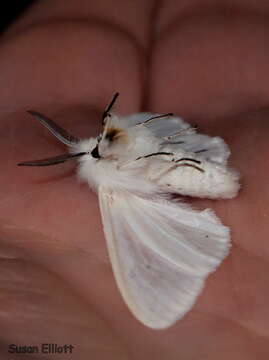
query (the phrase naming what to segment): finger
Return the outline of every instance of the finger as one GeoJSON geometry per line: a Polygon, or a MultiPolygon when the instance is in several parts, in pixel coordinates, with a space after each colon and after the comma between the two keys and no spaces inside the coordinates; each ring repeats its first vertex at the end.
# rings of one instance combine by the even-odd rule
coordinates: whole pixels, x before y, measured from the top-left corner
{"type": "MultiPolygon", "coordinates": [[[[5,106],[6,113],[2,113],[1,132],[5,134],[1,139],[1,159],[4,164],[1,180],[1,207],[0,216],[10,240],[10,246],[24,250],[36,264],[40,264],[66,281],[74,293],[95,308],[107,322],[113,323],[119,317],[121,325],[125,322],[124,315],[120,317],[116,314],[129,314],[116,288],[107,256],[96,196],[85,186],[78,185],[72,171],[74,165],[70,164],[45,169],[31,168],[31,173],[15,166],[17,161],[34,157],[39,158],[54,156],[64,148],[25,114],[24,110],[30,108],[43,113],[54,120],[69,132],[77,136],[89,137],[98,135],[101,125],[101,115],[112,95],[118,90],[121,94],[120,100],[115,106],[115,112],[131,112],[139,109],[142,96],[144,55],[137,35],[118,26],[112,19],[108,24],[105,20],[78,19],[69,21],[64,17],[58,20],[54,20],[50,22],[48,17],[42,21],[35,23],[34,18],[18,31],[6,37],[0,48],[0,64],[5,77],[2,81],[1,101],[5,106]],[[17,230],[16,235],[12,235],[13,229],[17,230]],[[108,295],[110,305],[107,304],[108,295]]],[[[133,7],[126,10],[126,17],[138,16],[133,7]]],[[[61,301],[64,307],[69,298],[67,294],[61,301]]],[[[45,14],[54,13],[51,8],[46,12],[47,3],[43,10],[45,14]]],[[[63,330],[55,329],[55,342],[59,333],[63,330]]],[[[111,6],[106,11],[109,18],[111,6]]],[[[78,322],[82,324],[83,315],[78,322]]]]}
{"type": "MultiPolygon", "coordinates": [[[[268,151],[268,127],[267,123],[268,111],[249,111],[266,105],[268,100],[268,92],[264,76],[268,71],[267,57],[263,44],[263,35],[268,31],[265,18],[257,14],[235,12],[233,16],[226,17],[222,11],[212,9],[201,14],[197,9],[192,12],[179,14],[181,21],[175,21],[161,29],[157,40],[152,59],[150,82],[154,84],[149,106],[160,112],[172,111],[190,119],[194,119],[204,130],[223,137],[232,149],[232,156],[230,164],[241,172],[243,188],[237,199],[226,201],[198,202],[197,205],[215,208],[224,223],[231,226],[233,245],[230,256],[209,281],[206,288],[186,323],[181,327],[182,333],[186,334],[186,327],[195,328],[197,337],[206,341],[209,335],[204,333],[205,328],[211,333],[217,348],[225,348],[229,346],[231,350],[230,357],[237,356],[250,358],[254,355],[241,350],[240,355],[233,347],[233,338],[221,338],[214,331],[214,325],[207,322],[213,319],[225,326],[229,333],[235,332],[242,343],[250,341],[249,337],[252,332],[261,334],[268,332],[268,327],[263,320],[267,305],[258,306],[269,299],[266,287],[266,279],[268,252],[264,242],[268,228],[266,221],[262,220],[261,213],[267,213],[267,191],[262,192],[258,189],[265,189],[265,177],[260,175],[265,171],[268,151]],[[204,318],[195,322],[195,309],[200,314],[204,314],[204,318]],[[250,275],[260,280],[253,283],[250,279],[250,275]],[[252,300],[250,294],[257,294],[252,300]]],[[[252,342],[253,349],[266,348],[260,338],[252,342]]],[[[183,346],[182,350],[189,354],[189,346],[183,346]]],[[[210,348],[210,344],[204,341],[203,348],[210,348]]],[[[225,352],[224,359],[228,356],[225,352]]]]}
{"type": "Polygon", "coordinates": [[[7,353],[19,358],[21,354],[25,354],[26,358],[30,355],[39,360],[46,354],[47,356],[86,359],[86,354],[90,353],[93,358],[104,359],[108,356],[108,348],[111,359],[123,358],[126,354],[119,341],[93,307],[74,293],[72,289],[64,280],[47,270],[43,267],[33,263],[27,256],[22,260],[23,252],[15,251],[7,243],[5,248],[1,243],[0,271],[1,309],[1,322],[6,331],[1,331],[1,343],[0,352],[6,360],[7,353]],[[9,252],[8,257],[3,257],[3,250],[9,252]],[[14,328],[22,329],[23,326],[25,331],[14,331],[14,328]]]}
{"type": "Polygon", "coordinates": [[[150,82],[152,90],[150,106],[161,112],[172,111],[177,112],[184,116],[202,118],[226,117],[232,114],[266,105],[268,101],[268,90],[266,76],[268,72],[268,50],[264,46],[264,39],[268,34],[267,19],[262,15],[261,4],[258,12],[248,11],[238,11],[238,8],[230,9],[229,16],[225,15],[225,8],[219,4],[202,10],[197,6],[189,7],[188,11],[178,6],[176,10],[170,3],[160,17],[157,25],[155,46],[152,57],[150,82]]]}

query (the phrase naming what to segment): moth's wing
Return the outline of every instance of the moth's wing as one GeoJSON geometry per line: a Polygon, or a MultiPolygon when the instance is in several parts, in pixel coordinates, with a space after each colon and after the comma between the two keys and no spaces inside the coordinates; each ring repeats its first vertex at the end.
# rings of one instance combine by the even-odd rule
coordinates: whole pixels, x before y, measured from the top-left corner
{"type": "MultiPolygon", "coordinates": [[[[205,135],[196,133],[192,126],[179,117],[173,116],[167,116],[169,117],[158,118],[145,124],[146,127],[151,130],[156,137],[163,139],[162,146],[169,146],[171,150],[176,153],[178,148],[186,151],[195,153],[199,158],[216,162],[220,164],[226,164],[228,158],[230,154],[230,150],[224,141],[219,137],[212,137],[205,135]],[[163,138],[173,135],[178,134],[167,141],[163,138]]],[[[126,126],[134,126],[160,114],[153,114],[144,112],[131,115],[122,118],[122,121],[126,123],[126,126]]]]}
{"type": "Polygon", "coordinates": [[[239,173],[223,165],[204,160],[199,163],[195,162],[200,158],[193,156],[193,153],[184,153],[183,157],[179,156],[184,159],[193,159],[194,161],[188,160],[179,162],[171,161],[164,161],[158,158],[152,159],[147,168],[147,179],[158,185],[161,191],[180,194],[181,195],[212,199],[221,198],[228,199],[236,196],[240,188],[239,177],[240,179],[239,173]]]}
{"type": "Polygon", "coordinates": [[[221,224],[212,211],[206,210],[201,212],[195,211],[187,207],[162,200],[156,201],[139,197],[126,191],[109,189],[101,187],[99,191],[99,199],[102,219],[110,257],[116,281],[122,295],[130,310],[144,325],[156,329],[166,328],[172,325],[186,313],[191,308],[202,289],[206,278],[221,262],[228,252],[229,248],[229,229],[221,224]]]}
{"type": "Polygon", "coordinates": [[[163,148],[168,146],[170,150],[176,154],[178,149],[182,149],[188,152],[194,153],[199,159],[214,162],[219,164],[226,165],[228,159],[230,155],[230,151],[228,145],[219,137],[209,137],[211,136],[195,133],[192,134],[180,135],[176,137],[169,141],[164,141],[162,144],[163,148]]]}
{"type": "MultiPolygon", "coordinates": [[[[157,118],[152,121],[148,122],[144,125],[151,130],[156,137],[164,137],[178,132],[184,129],[186,130],[192,126],[185,122],[182,118],[173,116],[168,116],[161,118],[157,118]]],[[[162,115],[160,114],[154,114],[146,112],[141,113],[133,114],[126,116],[122,118],[123,123],[126,123],[128,127],[134,126],[143,123],[151,118],[162,115]]]]}

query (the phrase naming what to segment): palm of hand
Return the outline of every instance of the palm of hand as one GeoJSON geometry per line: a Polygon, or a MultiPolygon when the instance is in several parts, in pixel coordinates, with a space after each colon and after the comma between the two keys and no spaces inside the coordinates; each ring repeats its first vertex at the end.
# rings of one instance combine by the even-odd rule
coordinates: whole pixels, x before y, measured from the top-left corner
{"type": "Polygon", "coordinates": [[[45,25],[31,29],[22,36],[8,39],[2,46],[1,66],[6,77],[6,86],[0,95],[8,113],[1,125],[7,136],[2,138],[3,158],[1,221],[2,225],[0,273],[2,294],[1,311],[3,358],[7,353],[7,344],[71,343],[75,345],[74,358],[144,359],[151,357],[158,359],[216,359],[267,359],[269,351],[266,338],[269,334],[267,305],[268,291],[267,201],[268,195],[266,174],[267,168],[267,111],[258,111],[248,116],[238,115],[248,109],[262,107],[266,99],[261,68],[264,58],[257,40],[255,60],[241,53],[251,53],[252,42],[243,34],[251,26],[240,17],[234,21],[208,13],[204,16],[190,16],[169,26],[160,20],[150,57],[150,66],[143,72],[146,61],[143,51],[147,48],[139,31],[131,36],[129,32],[111,31],[99,24],[89,27],[82,22],[77,24],[62,23],[45,25]],[[99,109],[116,89],[122,93],[117,109],[123,112],[139,111],[140,102],[147,101],[148,110],[166,112],[171,111],[193,119],[206,132],[223,136],[232,149],[232,165],[241,171],[243,178],[243,190],[237,199],[226,201],[199,201],[199,205],[213,207],[225,223],[232,227],[233,246],[230,256],[209,280],[204,291],[192,311],[172,328],[164,332],[155,332],[145,328],[136,321],[126,308],[116,287],[106,253],[96,196],[84,186],[76,184],[71,165],[47,168],[19,169],[14,166],[17,161],[48,156],[59,152],[59,144],[35,124],[22,116],[22,107],[29,106],[51,115],[51,104],[62,121],[77,118],[76,122],[65,124],[70,131],[97,135],[97,116],[85,106],[90,100],[99,109]],[[33,63],[30,77],[26,72],[32,47],[38,55],[39,63],[33,63]],[[240,66],[251,67],[256,60],[256,79],[248,79],[240,66]],[[57,43],[61,43],[62,53],[70,52],[70,56],[63,58],[57,52],[57,43]],[[20,63],[16,65],[15,50],[20,48],[20,63]],[[14,327],[28,330],[14,336],[14,327]],[[12,69],[6,59],[15,59],[12,69]],[[16,113],[9,117],[8,112],[15,107],[16,113]],[[21,84],[27,85],[27,93],[22,91],[21,84]],[[96,122],[88,124],[89,114],[96,122]],[[8,148],[8,155],[3,152],[8,148]]]}

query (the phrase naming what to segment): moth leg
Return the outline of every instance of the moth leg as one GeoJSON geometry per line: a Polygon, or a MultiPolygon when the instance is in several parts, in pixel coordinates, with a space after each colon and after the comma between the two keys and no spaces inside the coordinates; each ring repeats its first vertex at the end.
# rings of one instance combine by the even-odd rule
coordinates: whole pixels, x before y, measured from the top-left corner
{"type": "Polygon", "coordinates": [[[205,172],[203,169],[195,165],[186,163],[182,163],[184,164],[177,164],[177,166],[186,166],[194,168],[197,170],[201,172],[205,172]]]}
{"type": "Polygon", "coordinates": [[[201,161],[191,158],[181,158],[175,161],[177,163],[183,161],[190,161],[194,162],[198,164],[201,164],[201,161]]]}
{"type": "Polygon", "coordinates": [[[124,167],[128,167],[128,165],[129,165],[135,161],[151,157],[155,156],[166,155],[170,156],[174,156],[174,153],[166,152],[155,152],[157,153],[153,153],[143,156],[139,157],[133,160],[126,162],[121,165],[119,165],[118,164],[117,169],[120,170],[124,169],[124,167]]]}
{"type": "Polygon", "coordinates": [[[171,164],[169,164],[166,169],[165,169],[157,174],[154,178],[151,178],[152,181],[157,181],[161,179],[161,177],[165,175],[176,168],[177,168],[177,166],[179,165],[175,164],[171,166],[171,164]]]}
{"type": "Polygon", "coordinates": [[[171,171],[175,170],[177,167],[182,166],[186,166],[191,167],[199,171],[199,172],[203,172],[205,171],[201,168],[195,165],[186,163],[179,163],[181,164],[174,163],[174,165],[169,167],[157,175],[156,178],[152,179],[153,180],[158,180],[163,176],[170,172],[171,171]]]}
{"type": "Polygon", "coordinates": [[[174,154],[175,153],[167,152],[155,152],[157,153],[153,153],[143,156],[141,156],[135,159],[136,160],[138,160],[154,156],[162,155],[166,155],[173,156],[174,154]]]}
{"type": "Polygon", "coordinates": [[[179,136],[180,135],[186,133],[186,134],[194,132],[198,129],[198,126],[194,125],[196,126],[191,126],[187,128],[182,129],[179,131],[171,135],[163,137],[162,138],[167,141],[179,136]]]}
{"type": "MultiPolygon", "coordinates": [[[[175,163],[178,163],[182,161],[191,161],[197,164],[201,164],[201,161],[191,158],[183,158],[176,160],[175,163]]],[[[176,164],[179,166],[187,166],[192,167],[196,169],[201,172],[203,172],[205,171],[201,168],[193,164],[184,163],[182,164],[176,164]]]]}
{"type": "Polygon", "coordinates": [[[174,114],[172,113],[166,113],[168,114],[163,114],[154,116],[148,119],[141,123],[134,125],[137,126],[143,125],[147,124],[156,119],[157,119],[173,116],[174,114]]]}

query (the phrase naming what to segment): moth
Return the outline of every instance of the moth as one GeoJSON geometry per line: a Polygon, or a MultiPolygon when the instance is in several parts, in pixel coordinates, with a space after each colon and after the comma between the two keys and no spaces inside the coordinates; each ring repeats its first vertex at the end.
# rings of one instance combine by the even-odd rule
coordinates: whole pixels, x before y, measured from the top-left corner
{"type": "Polygon", "coordinates": [[[208,275],[218,267],[230,250],[230,237],[229,228],[223,225],[212,210],[196,210],[184,202],[172,199],[174,194],[211,199],[230,199],[237,195],[239,188],[239,173],[227,167],[227,160],[230,154],[229,148],[220,137],[212,137],[197,133],[195,129],[180,118],[170,114],[139,113],[127,116],[119,116],[112,112],[112,108],[119,94],[117,92],[102,115],[102,133],[95,138],[79,139],[72,135],[48,118],[34,111],[28,111],[57,138],[69,148],[68,153],[51,158],[19,163],[24,166],[44,166],[58,164],[74,158],[78,158],[78,176],[85,181],[98,195],[102,221],[110,259],[117,285],[126,303],[133,315],[145,325],[154,329],[163,329],[172,325],[191,309],[202,289],[208,275]]]}

